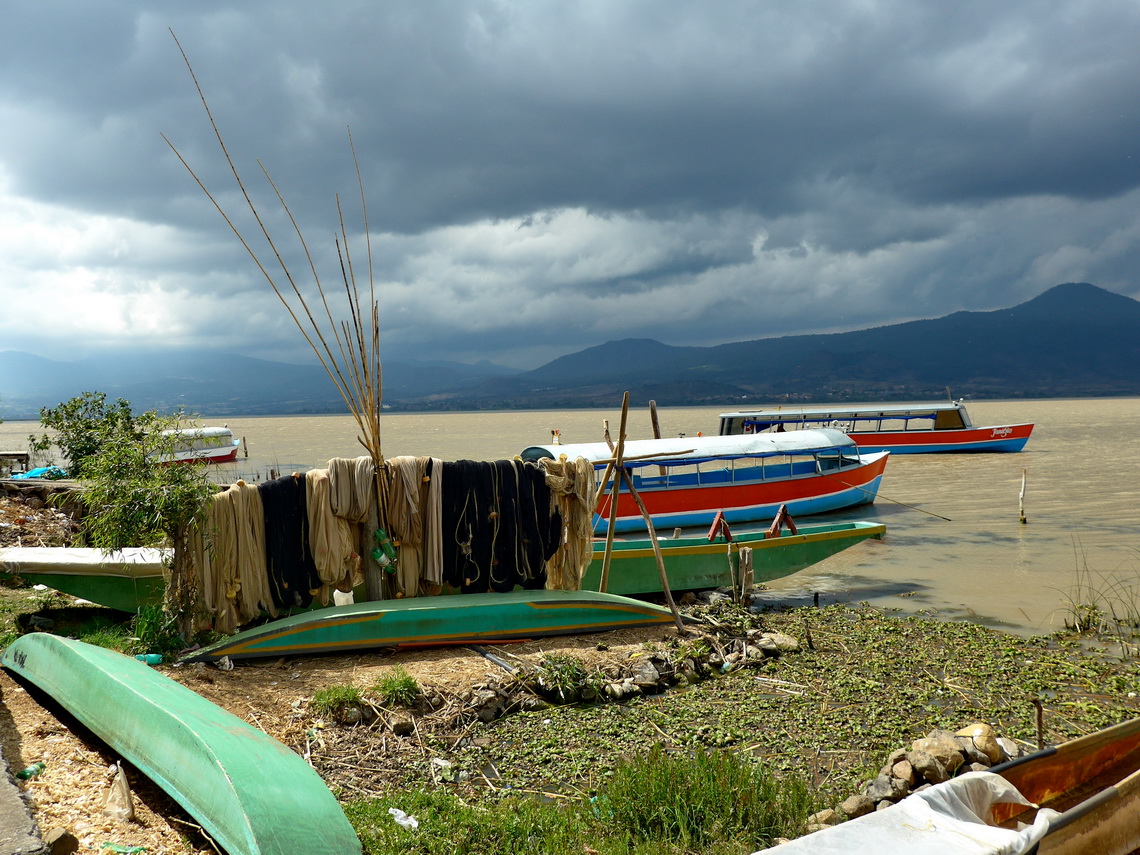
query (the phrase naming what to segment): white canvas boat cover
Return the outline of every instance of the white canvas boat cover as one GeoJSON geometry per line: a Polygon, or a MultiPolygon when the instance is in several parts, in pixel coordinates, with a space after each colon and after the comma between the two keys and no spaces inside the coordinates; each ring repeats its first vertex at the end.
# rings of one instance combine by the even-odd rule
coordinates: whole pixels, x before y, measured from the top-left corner
{"type": "Polygon", "coordinates": [[[47,573],[59,575],[87,575],[98,574],[141,578],[162,574],[164,559],[173,555],[173,550],[155,548],[135,547],[109,551],[93,548],[49,547],[0,547],[0,572],[16,575],[23,573],[47,573]]]}
{"type": "MultiPolygon", "coordinates": [[[[810,453],[839,449],[855,449],[855,441],[842,432],[830,429],[819,429],[773,434],[761,434],[671,438],[646,440],[628,440],[624,445],[624,459],[631,466],[683,463],[688,464],[717,459],[732,459],[810,453]]],[[[614,453],[605,442],[540,445],[528,447],[519,455],[525,460],[536,460],[546,457],[557,460],[562,454],[572,460],[582,456],[596,464],[613,459],[614,453]]]]}
{"type": "Polygon", "coordinates": [[[1001,776],[990,772],[972,772],[912,795],[887,808],[805,836],[753,855],[892,855],[1022,855],[1031,851],[1047,832],[1051,821],[1060,814],[1050,809],[1040,809],[1033,824],[1018,830],[1006,829],[988,824],[983,817],[989,817],[991,805],[1004,802],[1030,806],[1018,790],[1001,776]]]}

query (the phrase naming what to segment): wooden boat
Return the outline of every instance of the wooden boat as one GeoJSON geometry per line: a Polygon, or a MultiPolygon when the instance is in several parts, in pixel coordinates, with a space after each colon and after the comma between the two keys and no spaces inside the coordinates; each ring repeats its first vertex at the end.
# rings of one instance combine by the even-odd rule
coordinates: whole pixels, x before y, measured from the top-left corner
{"type": "Polygon", "coordinates": [[[1140,719],[1135,719],[997,766],[985,772],[970,772],[912,795],[889,807],[763,851],[781,855],[860,855],[894,851],[925,855],[998,855],[1125,855],[1140,850],[1140,719]]]}
{"type": "Polygon", "coordinates": [[[127,612],[136,612],[141,605],[157,605],[162,603],[165,585],[164,566],[171,556],[172,550],[149,548],[129,548],[107,552],[100,549],[61,547],[0,547],[0,575],[17,576],[34,584],[40,584],[100,605],[127,612]]]}
{"type": "MultiPolygon", "coordinates": [[[[749,436],[724,436],[626,441],[624,462],[632,471],[633,482],[657,528],[709,526],[719,511],[730,524],[772,520],[782,504],[796,518],[873,502],[887,463],[886,453],[861,454],[853,439],[839,431],[824,429],[749,436]]],[[[534,445],[521,452],[524,460],[584,457],[593,463],[599,482],[613,454],[606,443],[534,445]]],[[[635,500],[624,484],[618,497],[615,532],[645,530],[645,523],[635,500]]],[[[605,533],[610,515],[611,490],[608,484],[595,513],[595,533],[605,533]]]]}
{"type": "MultiPolygon", "coordinates": [[[[1007,780],[1028,800],[1044,809],[1059,812],[1047,819],[1047,830],[1038,845],[1038,855],[1077,855],[1082,852],[1103,855],[1125,855],[1140,848],[1140,722],[1138,718],[995,767],[991,771],[1007,780]]],[[[1038,809],[996,803],[992,809],[992,820],[1008,828],[1034,821],[1038,809]]]]}
{"type": "Polygon", "coordinates": [[[983,452],[1017,452],[1023,449],[1033,430],[1033,424],[974,427],[963,401],[923,404],[879,404],[852,406],[825,405],[796,407],[781,407],[720,414],[720,435],[779,433],[832,426],[846,432],[863,451],[890,451],[894,453],[983,452]]]}
{"type": "Polygon", "coordinates": [[[337,801],[322,780],[303,758],[276,740],[139,661],[107,649],[43,632],[22,636],[5,649],[0,661],[5,668],[44,691],[103,741],[172,796],[230,855],[291,855],[299,853],[361,853],[361,845],[337,801]]]}
{"type": "Polygon", "coordinates": [[[161,460],[165,463],[204,462],[214,464],[235,461],[241,443],[241,439],[235,439],[229,426],[192,428],[163,431],[164,436],[176,437],[172,453],[161,460]]]}
{"type": "Polygon", "coordinates": [[[183,661],[214,661],[226,656],[232,659],[294,655],[392,647],[424,647],[519,641],[551,636],[583,634],[673,622],[672,613],[666,608],[616,595],[588,591],[518,590],[504,593],[458,594],[366,602],[320,609],[282,619],[240,632],[222,641],[188,654],[183,661]]]}
{"type": "MultiPolygon", "coordinates": [[[[799,526],[797,532],[786,530],[771,538],[763,531],[733,533],[731,544],[721,540],[713,542],[704,534],[676,538],[658,537],[671,591],[695,590],[731,586],[733,575],[738,572],[740,547],[752,549],[753,577],[757,584],[791,575],[868,538],[881,539],[886,531],[885,525],[868,522],[851,522],[838,524],[799,526]]],[[[661,593],[660,575],[651,542],[646,539],[614,540],[607,592],[625,595],[661,593]]],[[[582,588],[598,590],[605,546],[603,540],[594,544],[593,559],[582,578],[582,588]]]]}

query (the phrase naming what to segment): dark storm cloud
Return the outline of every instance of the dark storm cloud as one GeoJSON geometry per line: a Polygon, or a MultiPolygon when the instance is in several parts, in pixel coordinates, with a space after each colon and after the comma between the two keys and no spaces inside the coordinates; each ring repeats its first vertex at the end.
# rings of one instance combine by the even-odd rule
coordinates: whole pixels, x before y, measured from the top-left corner
{"type": "MultiPolygon", "coordinates": [[[[169,29],[184,46],[235,162],[278,236],[289,228],[257,169],[259,158],[277,181],[322,262],[337,270],[330,237],[337,230],[336,192],[347,206],[350,231],[360,227],[349,127],[364,177],[389,343],[403,351],[471,359],[487,356],[527,364],[628,334],[684,344],[850,327],[1015,304],[1058,282],[1079,278],[1135,295],[1140,169],[1140,7],[1124,2],[911,3],[465,2],[384,3],[212,2],[145,8],[123,2],[88,4],[59,1],[13,8],[0,40],[0,188],[12,251],[0,266],[0,293],[35,282],[111,319],[104,335],[128,343],[176,325],[178,342],[285,352],[297,336],[233,238],[162,139],[164,133],[245,230],[251,227],[169,29]],[[150,326],[113,300],[123,293],[149,294],[150,326]]],[[[36,339],[24,332],[10,345],[35,351],[36,339]]]]}

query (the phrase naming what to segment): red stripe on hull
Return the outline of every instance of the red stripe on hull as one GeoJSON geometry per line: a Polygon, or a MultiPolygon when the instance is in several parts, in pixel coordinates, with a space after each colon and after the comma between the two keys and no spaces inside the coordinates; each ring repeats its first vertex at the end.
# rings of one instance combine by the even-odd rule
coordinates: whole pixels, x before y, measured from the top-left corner
{"type": "MultiPolygon", "coordinates": [[[[675,514],[713,509],[729,510],[734,508],[761,505],[774,505],[836,494],[855,487],[863,487],[883,474],[888,458],[884,457],[872,463],[835,472],[768,481],[752,481],[720,486],[689,486],[677,488],[637,488],[650,516],[675,514]]],[[[618,517],[640,517],[640,510],[631,494],[623,489],[618,498],[618,517]]],[[[608,492],[599,503],[597,511],[604,519],[609,517],[610,496],[608,492]]]]}

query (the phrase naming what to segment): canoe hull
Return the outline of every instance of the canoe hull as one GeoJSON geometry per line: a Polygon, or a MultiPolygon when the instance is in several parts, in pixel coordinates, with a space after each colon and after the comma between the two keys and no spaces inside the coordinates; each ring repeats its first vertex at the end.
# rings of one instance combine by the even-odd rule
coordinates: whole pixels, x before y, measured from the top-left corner
{"type": "MultiPolygon", "coordinates": [[[[766,522],[772,520],[783,504],[794,518],[835,511],[874,502],[888,459],[888,454],[867,454],[858,465],[835,470],[767,479],[743,479],[738,471],[734,483],[718,483],[714,473],[703,473],[701,485],[678,486],[664,478],[644,478],[636,486],[656,529],[662,531],[678,527],[709,526],[719,511],[730,524],[766,522]]],[[[615,532],[645,531],[646,525],[636,501],[630,493],[624,490],[619,493],[615,526],[615,532]]],[[[594,532],[603,535],[609,526],[611,494],[605,493],[594,516],[594,532]]]]}
{"type": "Polygon", "coordinates": [[[266,855],[273,853],[359,853],[362,847],[335,798],[309,765],[286,746],[141,662],[106,649],[42,632],[20,637],[4,651],[0,664],[47,693],[108,745],[171,795],[227,852],[266,855]]]}
{"type": "MultiPolygon", "coordinates": [[[[797,534],[785,533],[778,538],[765,539],[761,533],[736,534],[731,550],[722,540],[711,544],[705,536],[658,540],[671,589],[675,591],[708,589],[730,585],[739,565],[739,547],[752,548],[753,578],[758,584],[791,575],[868,538],[881,539],[885,533],[885,525],[863,522],[831,525],[800,526],[797,534]]],[[[614,541],[607,590],[611,593],[626,595],[659,593],[663,590],[652,544],[647,540],[614,541]]],[[[598,590],[604,553],[604,542],[595,543],[593,559],[582,580],[582,589],[598,590]]]]}
{"type": "Polygon", "coordinates": [[[162,604],[165,588],[164,563],[170,556],[170,550],[134,548],[106,552],[96,549],[61,547],[24,547],[20,548],[0,548],[0,575],[17,576],[33,584],[40,584],[91,602],[125,612],[135,612],[143,605],[158,605],[162,604]]]}
{"type": "Polygon", "coordinates": [[[215,661],[228,655],[231,659],[327,653],[390,647],[419,647],[511,642],[544,637],[599,632],[672,622],[673,618],[669,609],[623,597],[587,591],[536,590],[478,594],[458,594],[360,603],[311,611],[249,629],[185,657],[183,661],[215,661]]]}

